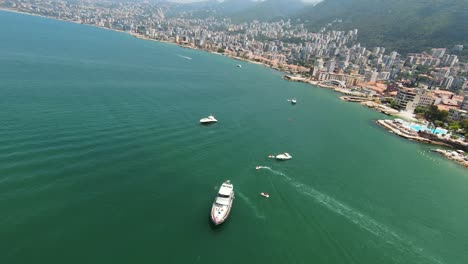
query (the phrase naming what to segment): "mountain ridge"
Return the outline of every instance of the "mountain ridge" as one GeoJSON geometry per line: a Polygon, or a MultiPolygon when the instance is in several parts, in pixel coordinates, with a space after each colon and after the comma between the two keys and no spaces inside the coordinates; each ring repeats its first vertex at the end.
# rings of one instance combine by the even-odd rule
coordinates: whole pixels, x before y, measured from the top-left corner
{"type": "Polygon", "coordinates": [[[345,30],[356,28],[360,31],[358,40],[365,45],[372,47],[381,46],[404,53],[420,51],[433,47],[449,47],[458,44],[468,45],[468,0],[435,0],[429,1],[419,0],[325,0],[312,7],[307,7],[294,16],[300,19],[312,29],[322,26],[338,18],[344,21],[336,28],[345,30]]]}

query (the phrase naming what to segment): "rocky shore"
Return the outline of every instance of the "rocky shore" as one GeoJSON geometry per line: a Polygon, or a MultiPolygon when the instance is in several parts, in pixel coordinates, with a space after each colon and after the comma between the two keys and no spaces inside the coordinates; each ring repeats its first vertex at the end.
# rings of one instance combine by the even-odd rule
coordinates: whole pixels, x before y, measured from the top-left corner
{"type": "Polygon", "coordinates": [[[467,168],[468,168],[468,156],[466,156],[465,152],[461,150],[454,151],[450,150],[436,149],[431,150],[442,155],[448,159],[452,160],[462,165],[467,168]]]}

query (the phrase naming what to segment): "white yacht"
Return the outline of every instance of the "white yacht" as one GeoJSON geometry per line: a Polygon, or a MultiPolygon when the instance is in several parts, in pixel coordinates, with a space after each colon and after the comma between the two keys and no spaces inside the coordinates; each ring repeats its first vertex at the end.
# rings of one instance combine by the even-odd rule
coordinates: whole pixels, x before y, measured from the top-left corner
{"type": "Polygon", "coordinates": [[[212,123],[216,123],[217,121],[217,119],[212,115],[209,116],[205,118],[200,119],[200,123],[205,124],[212,123]]]}
{"type": "Polygon", "coordinates": [[[297,102],[297,100],[298,99],[295,98],[291,99],[291,103],[294,104],[298,103],[297,102]]]}
{"type": "Polygon", "coordinates": [[[292,156],[288,153],[281,153],[283,154],[279,154],[274,157],[278,160],[288,160],[292,159],[292,156]]]}
{"type": "Polygon", "coordinates": [[[233,186],[228,179],[227,181],[222,184],[216,197],[213,203],[211,211],[211,216],[212,222],[216,225],[222,224],[228,217],[233,203],[234,197],[234,193],[233,186]]]}

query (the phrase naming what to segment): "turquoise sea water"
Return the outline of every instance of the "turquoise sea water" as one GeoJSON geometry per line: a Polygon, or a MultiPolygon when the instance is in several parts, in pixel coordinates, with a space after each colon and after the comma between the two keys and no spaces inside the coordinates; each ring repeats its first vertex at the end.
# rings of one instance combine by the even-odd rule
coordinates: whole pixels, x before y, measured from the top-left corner
{"type": "Polygon", "coordinates": [[[333,263],[468,263],[468,175],[465,169],[430,152],[430,147],[406,141],[388,133],[372,122],[384,116],[358,105],[337,100],[337,95],[328,90],[282,80],[281,73],[256,65],[236,61],[217,55],[134,38],[126,34],[32,16],[0,12],[0,249],[0,263],[333,263]],[[209,212],[217,189],[226,178],[235,185],[236,197],[229,221],[216,229],[209,223],[209,212]],[[276,162],[267,158],[267,154],[289,152],[294,158],[287,162],[276,162]],[[200,126],[197,120],[211,113],[216,116],[220,123],[209,126],[200,126]],[[294,96],[299,99],[294,107],[286,101],[294,96]],[[259,192],[269,192],[269,200],[260,196],[259,192]],[[269,168],[255,170],[258,164],[269,168]]]}

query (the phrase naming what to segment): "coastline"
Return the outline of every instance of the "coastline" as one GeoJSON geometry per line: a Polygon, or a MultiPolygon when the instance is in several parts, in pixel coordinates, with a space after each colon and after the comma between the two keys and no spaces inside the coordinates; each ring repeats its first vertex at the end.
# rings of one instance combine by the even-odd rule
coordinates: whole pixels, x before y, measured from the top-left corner
{"type": "MultiPolygon", "coordinates": [[[[195,46],[188,45],[184,45],[180,43],[147,37],[143,35],[133,32],[109,28],[91,24],[83,23],[77,21],[58,18],[56,17],[40,15],[41,14],[30,13],[18,10],[2,7],[0,7],[0,11],[2,11],[27,15],[39,17],[61,21],[68,22],[81,25],[89,26],[101,29],[127,34],[134,37],[139,39],[157,42],[169,44],[176,45],[180,47],[185,48],[207,52],[212,54],[221,55],[232,59],[246,62],[250,63],[264,66],[281,72],[285,74],[292,74],[292,73],[262,62],[248,59],[224,53],[220,53],[205,49],[199,48],[195,46]]],[[[298,81],[305,83],[321,87],[330,88],[334,88],[311,81],[303,80],[305,81],[298,81]]]]}
{"type": "Polygon", "coordinates": [[[63,19],[55,17],[50,16],[46,16],[38,14],[25,12],[13,9],[6,8],[4,7],[0,7],[0,11],[2,11],[27,15],[39,17],[61,21],[74,23],[75,24],[89,26],[101,29],[127,34],[139,39],[157,42],[175,45],[179,46],[179,47],[202,51],[218,55],[221,55],[229,58],[263,66],[274,69],[286,74],[291,74],[290,72],[284,71],[276,67],[257,61],[239,57],[228,54],[225,54],[212,51],[196,47],[196,46],[185,45],[175,42],[158,39],[150,38],[134,32],[126,31],[104,27],[96,25],[78,22],[78,21],[63,19]]]}
{"type": "MultiPolygon", "coordinates": [[[[205,49],[190,45],[186,45],[172,41],[157,39],[148,37],[135,32],[119,30],[91,24],[83,23],[79,21],[65,19],[33,13],[2,7],[0,7],[0,11],[20,14],[39,17],[77,24],[84,25],[106,30],[122,33],[124,33],[139,39],[163,43],[176,45],[180,47],[206,52],[227,57],[231,59],[242,61],[263,66],[283,73],[287,76],[294,73],[289,72],[272,65],[259,61],[236,56],[226,53],[219,53],[209,49],[205,49]]],[[[392,109],[380,103],[376,102],[371,98],[353,94],[353,92],[338,88],[334,86],[328,85],[302,77],[293,77],[291,78],[282,78],[289,81],[306,83],[312,86],[329,89],[344,95],[338,98],[345,101],[359,103],[378,112],[391,116],[400,117],[399,112],[391,112],[392,109]]],[[[411,141],[416,141],[422,143],[437,145],[441,146],[452,147],[452,146],[439,142],[414,135],[403,133],[392,127],[390,127],[381,120],[377,120],[376,123],[391,133],[398,135],[411,141]]]]}
{"type": "Polygon", "coordinates": [[[104,27],[102,27],[95,25],[83,23],[77,21],[64,19],[58,18],[56,17],[46,16],[34,13],[30,13],[17,10],[13,9],[6,8],[4,7],[0,7],[0,11],[4,11],[7,12],[20,14],[38,17],[49,19],[57,20],[60,21],[73,23],[79,25],[83,25],[101,29],[108,30],[116,32],[124,33],[128,33],[127,32],[115,29],[104,27]]]}

